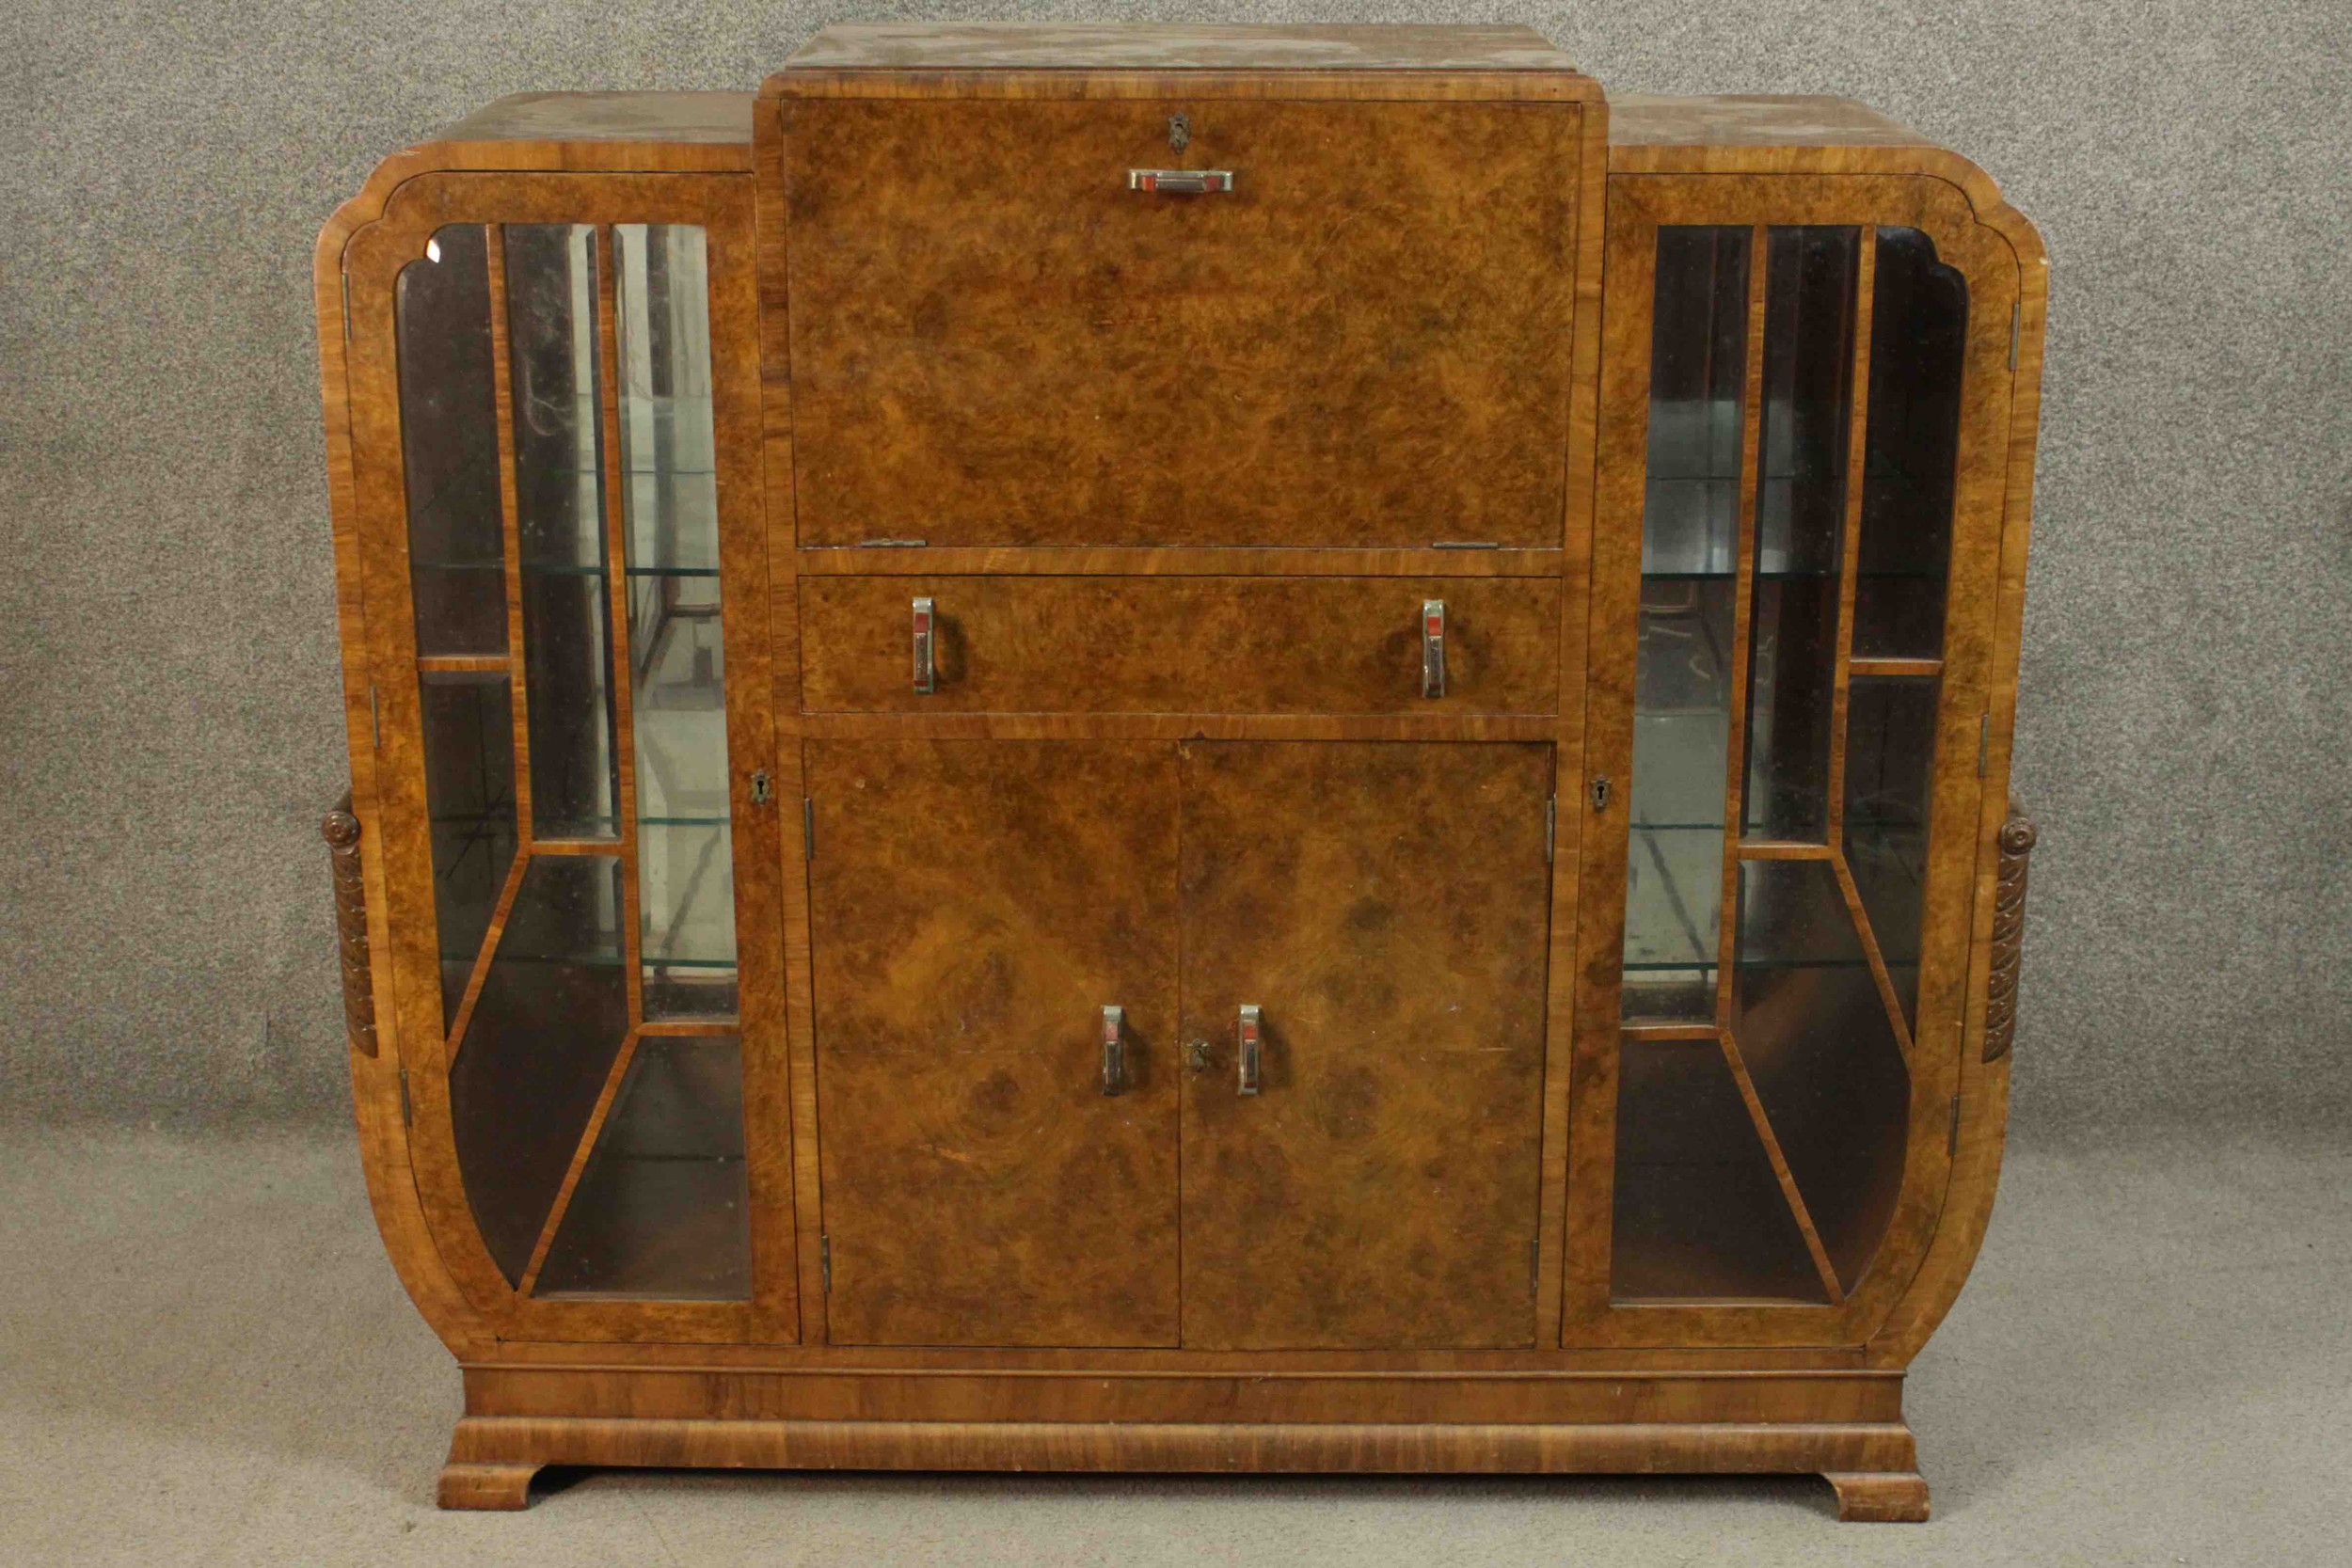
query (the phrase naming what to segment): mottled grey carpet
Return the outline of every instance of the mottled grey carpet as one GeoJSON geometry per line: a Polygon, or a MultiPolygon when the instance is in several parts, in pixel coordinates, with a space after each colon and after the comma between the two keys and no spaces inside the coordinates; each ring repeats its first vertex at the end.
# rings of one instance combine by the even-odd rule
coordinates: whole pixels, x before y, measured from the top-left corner
{"type": "Polygon", "coordinates": [[[1916,1367],[1907,1393],[1937,1516],[1924,1527],[1837,1525],[1825,1483],[1800,1479],[1182,1479],[596,1472],[560,1486],[525,1514],[440,1514],[430,1497],[458,1399],[455,1368],[406,1303],[374,1236],[349,1136],[318,1132],[199,1138],[145,1132],[22,1132],[0,1138],[0,1559],[17,1563],[361,1564],[535,1562],[977,1564],[1274,1562],[1301,1564],[2335,1564],[2352,1538],[2352,1448],[2342,1415],[2352,1396],[2351,1143],[2301,1140],[2106,1144],[2018,1151],[1975,1281],[1916,1367]]]}

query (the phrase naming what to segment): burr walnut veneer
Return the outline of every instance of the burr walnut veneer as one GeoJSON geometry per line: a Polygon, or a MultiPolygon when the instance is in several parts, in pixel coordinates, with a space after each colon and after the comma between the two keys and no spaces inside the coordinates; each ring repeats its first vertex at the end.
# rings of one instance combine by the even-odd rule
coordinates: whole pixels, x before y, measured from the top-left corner
{"type": "Polygon", "coordinates": [[[835,27],[752,95],[554,95],[507,99],[388,161],[321,233],[316,259],[353,791],[328,820],[362,1156],[390,1256],[466,1383],[442,1503],[516,1508],[545,1464],[1168,1470],[1823,1472],[1848,1517],[1925,1516],[1901,1378],[1959,1291],[1987,1223],[2003,1136],[2026,853],[2035,835],[2006,800],[2045,290],[2040,241],[1973,166],[1844,100],[1616,98],[1518,27],[835,27]]]}

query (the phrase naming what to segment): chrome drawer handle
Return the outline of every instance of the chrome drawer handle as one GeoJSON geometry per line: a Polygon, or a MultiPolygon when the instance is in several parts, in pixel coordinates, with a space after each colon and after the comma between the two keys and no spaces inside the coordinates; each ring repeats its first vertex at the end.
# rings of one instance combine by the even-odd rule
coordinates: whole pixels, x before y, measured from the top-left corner
{"type": "Polygon", "coordinates": [[[1125,1086],[1125,1055],[1123,1042],[1123,1007],[1105,1004],[1102,1008],[1102,1092],[1105,1097],[1119,1095],[1125,1086]]]}
{"type": "Polygon", "coordinates": [[[934,658],[935,621],[933,599],[928,596],[913,598],[912,605],[913,643],[913,690],[917,695],[932,694],[935,689],[935,662],[934,658]]]}
{"type": "Polygon", "coordinates": [[[1442,698],[1446,693],[1445,628],[1446,604],[1440,599],[1424,600],[1422,610],[1422,696],[1431,699],[1442,698]]]}
{"type": "Polygon", "coordinates": [[[1262,1007],[1257,1005],[1243,1005],[1239,1007],[1238,1027],[1239,1046],[1237,1093],[1242,1096],[1257,1096],[1260,1092],[1262,1074],[1262,1007]]]}
{"type": "Polygon", "coordinates": [[[1132,168],[1128,176],[1128,188],[1133,191],[1195,195],[1228,193],[1233,191],[1235,177],[1232,171],[1216,169],[1189,170],[1132,168]]]}

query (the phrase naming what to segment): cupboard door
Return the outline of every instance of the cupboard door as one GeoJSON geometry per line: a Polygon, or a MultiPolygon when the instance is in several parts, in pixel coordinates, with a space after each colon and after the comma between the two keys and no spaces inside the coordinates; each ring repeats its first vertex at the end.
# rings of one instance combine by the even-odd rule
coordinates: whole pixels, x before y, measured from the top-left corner
{"type": "Polygon", "coordinates": [[[1609,269],[1618,297],[1606,345],[1601,538],[1596,560],[1593,768],[1629,782],[1616,819],[1584,835],[1581,993],[1570,1188],[1570,1336],[1645,1342],[1850,1343],[1914,1270],[1934,1213],[1957,1077],[1994,570],[1999,549],[2014,257],[1949,188],[1932,180],[1654,177],[1612,183],[1609,269]]]}
{"type": "Polygon", "coordinates": [[[1546,829],[1555,765],[1549,745],[1192,742],[1183,748],[1184,1327],[1186,1348],[1504,1348],[1533,1343],[1549,876],[1546,829]],[[1246,1079],[1240,1009],[1256,1007],[1260,1040],[1254,1085],[1246,1079]]]}
{"type": "Polygon", "coordinates": [[[814,836],[810,886],[824,1225],[831,1262],[830,1334],[834,1343],[1167,1347],[1177,1340],[1177,1095],[1174,1071],[1177,768],[1165,743],[818,742],[805,748],[814,836]],[[1118,1007],[1116,1065],[1105,1044],[1105,1007],[1118,1007]]]}
{"type": "Polygon", "coordinates": [[[742,612],[767,578],[755,467],[758,420],[756,363],[740,331],[754,306],[748,182],[646,177],[428,175],[410,182],[347,249],[354,470],[367,574],[400,1046],[413,1096],[417,1182],[442,1250],[469,1296],[516,1338],[731,1339],[795,1337],[788,1149],[765,1115],[785,1101],[775,817],[757,781],[773,767],[763,618],[742,612]]]}

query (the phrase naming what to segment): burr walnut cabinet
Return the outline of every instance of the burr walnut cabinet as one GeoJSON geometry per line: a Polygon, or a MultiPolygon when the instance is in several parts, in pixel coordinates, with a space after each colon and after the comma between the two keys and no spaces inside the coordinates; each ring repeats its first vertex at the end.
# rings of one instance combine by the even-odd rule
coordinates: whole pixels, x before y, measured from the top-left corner
{"type": "Polygon", "coordinates": [[[360,1140],[375,1213],[401,1278],[464,1370],[444,1505],[519,1508],[543,1464],[1136,1470],[1823,1472],[1848,1517],[1924,1517],[1902,1373],[1957,1295],[1988,1220],[2003,1136],[2025,858],[2034,832],[2006,800],[2045,291],[2041,243],[1974,166],[1846,100],[1615,98],[1518,27],[884,27],[826,30],[757,93],[513,97],[389,159],[326,227],[315,252],[353,787],[329,822],[360,1140]]]}

